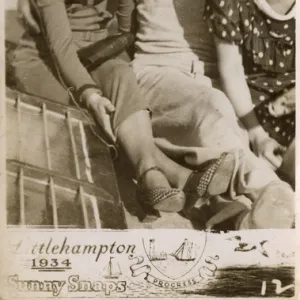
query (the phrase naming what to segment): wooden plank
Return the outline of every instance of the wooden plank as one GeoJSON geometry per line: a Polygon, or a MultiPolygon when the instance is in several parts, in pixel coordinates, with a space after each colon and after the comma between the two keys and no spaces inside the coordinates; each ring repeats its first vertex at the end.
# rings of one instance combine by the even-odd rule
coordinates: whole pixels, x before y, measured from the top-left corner
{"type": "Polygon", "coordinates": [[[18,96],[16,99],[17,116],[17,120],[18,124],[17,123],[18,129],[18,157],[20,161],[23,161],[23,154],[22,143],[22,139],[21,122],[22,122],[21,117],[21,98],[18,96]]]}
{"type": "Polygon", "coordinates": [[[79,122],[80,134],[82,149],[84,157],[85,165],[85,171],[87,178],[90,183],[94,183],[94,182],[91,171],[92,168],[91,163],[88,152],[86,136],[83,125],[83,122],[79,122]]]}
{"type": "Polygon", "coordinates": [[[85,228],[89,228],[89,222],[87,210],[86,202],[84,198],[84,192],[82,186],[79,186],[78,193],[80,200],[83,216],[84,224],[85,228]]]}
{"type": "Polygon", "coordinates": [[[77,149],[76,145],[75,140],[74,134],[72,128],[72,120],[70,116],[70,112],[68,111],[66,115],[67,119],[68,126],[70,139],[72,152],[74,160],[76,174],[76,178],[79,179],[80,179],[80,170],[78,158],[77,149]]]}
{"type": "MultiPolygon", "coordinates": [[[[102,227],[102,218],[107,219],[112,217],[111,215],[107,216],[105,212],[106,202],[108,210],[113,214],[116,213],[117,220],[120,217],[124,220],[120,223],[126,222],[114,171],[114,167],[111,158],[110,147],[96,136],[100,130],[96,125],[92,118],[87,119],[79,109],[30,95],[23,94],[6,87],[7,102],[12,103],[18,110],[18,141],[19,156],[14,160],[7,159],[7,172],[13,174],[18,174],[21,167],[23,171],[23,177],[25,181],[30,180],[37,181],[49,186],[49,193],[51,189],[51,193],[48,199],[51,200],[53,208],[53,222],[55,226],[60,227],[56,209],[56,199],[58,196],[58,189],[60,189],[76,192],[80,186],[79,195],[84,219],[84,226],[88,227],[92,224],[88,219],[89,212],[88,208],[87,197],[92,197],[96,206],[96,212],[103,214],[100,222],[100,215],[96,220],[96,228],[102,227]],[[46,152],[47,161],[44,167],[38,167],[24,162],[22,153],[22,142],[25,136],[21,129],[22,119],[22,114],[25,107],[33,111],[37,111],[43,117],[44,131],[45,136],[44,139],[46,146],[46,152]],[[50,115],[62,120],[67,118],[69,129],[76,172],[76,176],[72,177],[66,175],[62,175],[57,172],[52,170],[53,164],[53,157],[51,157],[50,133],[49,121],[50,115]],[[80,142],[80,138],[84,149],[83,157],[88,168],[82,171],[88,173],[87,178],[82,176],[79,170],[84,168],[79,165],[80,161],[78,156],[81,150],[77,148],[80,142]],[[79,142],[76,139],[73,121],[79,126],[80,136],[79,142]],[[97,144],[105,154],[103,157],[97,148],[91,151],[90,147],[90,143],[97,144]],[[99,170],[99,159],[104,160],[103,166],[106,170],[99,170]],[[100,172],[101,174],[97,177],[93,177],[100,172]],[[101,203],[101,212],[98,205],[101,203]],[[111,180],[112,184],[106,185],[111,180]]],[[[25,213],[22,219],[25,223],[25,213]]],[[[103,224],[107,224],[106,220],[103,224]]]]}
{"type": "Polygon", "coordinates": [[[15,101],[14,99],[18,98],[19,97],[22,101],[22,102],[39,108],[40,109],[44,102],[47,106],[47,109],[58,114],[63,115],[67,114],[69,110],[72,116],[72,117],[82,121],[87,124],[90,123],[88,124],[96,125],[93,118],[89,115],[88,111],[82,108],[82,111],[77,108],[75,106],[67,105],[62,104],[51,100],[19,92],[12,89],[8,87],[6,87],[6,97],[9,100],[15,101]],[[83,112],[82,112],[83,111],[84,111],[86,116],[83,116],[83,112]]]}
{"type": "Polygon", "coordinates": [[[47,110],[46,105],[47,104],[43,103],[42,108],[43,117],[44,127],[45,146],[46,147],[47,165],[48,169],[51,170],[52,170],[51,155],[50,151],[49,136],[48,130],[47,117],[47,110]]]}
{"type": "Polygon", "coordinates": [[[50,193],[50,198],[52,206],[53,216],[53,224],[54,228],[58,228],[58,222],[57,205],[56,200],[55,189],[53,179],[51,176],[49,181],[50,193]]]}
{"type": "Polygon", "coordinates": [[[81,184],[85,191],[88,195],[94,195],[100,201],[111,203],[116,203],[115,199],[114,199],[113,195],[109,194],[104,188],[98,187],[88,182],[84,182],[79,180],[67,177],[64,177],[59,174],[55,172],[43,169],[33,166],[17,161],[11,160],[7,160],[7,172],[18,174],[20,167],[23,167],[24,176],[26,176],[26,179],[29,178],[34,181],[37,181],[46,185],[48,184],[49,177],[51,177],[55,180],[56,184],[62,188],[67,190],[76,191],[81,184]]]}
{"type": "Polygon", "coordinates": [[[20,224],[21,226],[25,226],[26,225],[25,212],[25,201],[24,184],[24,172],[22,166],[20,169],[18,181],[19,191],[20,210],[20,224]]]}

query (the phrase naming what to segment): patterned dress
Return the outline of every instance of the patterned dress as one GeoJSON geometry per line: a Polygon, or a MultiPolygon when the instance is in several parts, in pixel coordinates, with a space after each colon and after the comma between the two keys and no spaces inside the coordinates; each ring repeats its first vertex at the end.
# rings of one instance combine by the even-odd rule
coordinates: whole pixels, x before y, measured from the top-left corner
{"type": "Polygon", "coordinates": [[[261,124],[271,137],[275,139],[281,144],[287,146],[290,144],[295,136],[295,112],[279,117],[275,117],[270,114],[268,109],[269,103],[288,90],[295,86],[295,18],[292,18],[285,21],[279,21],[268,17],[255,5],[254,0],[207,0],[204,16],[208,23],[209,31],[221,39],[240,46],[242,52],[244,69],[246,74],[246,78],[251,94],[257,116],[261,124]]]}

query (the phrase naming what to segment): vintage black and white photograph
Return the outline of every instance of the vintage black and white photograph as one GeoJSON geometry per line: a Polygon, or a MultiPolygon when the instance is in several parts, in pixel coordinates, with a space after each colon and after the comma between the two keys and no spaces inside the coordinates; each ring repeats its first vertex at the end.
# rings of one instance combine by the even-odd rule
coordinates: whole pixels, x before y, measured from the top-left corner
{"type": "Polygon", "coordinates": [[[147,297],[295,297],[296,212],[296,165],[295,160],[296,134],[296,0],[4,0],[5,78],[5,131],[3,205],[8,251],[14,262],[6,280],[14,298],[56,298],[147,297]]]}

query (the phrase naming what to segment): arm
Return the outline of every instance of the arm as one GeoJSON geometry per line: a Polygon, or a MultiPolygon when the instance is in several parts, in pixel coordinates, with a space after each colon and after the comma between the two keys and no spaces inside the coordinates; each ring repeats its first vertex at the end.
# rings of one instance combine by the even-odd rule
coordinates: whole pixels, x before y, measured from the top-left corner
{"type": "Polygon", "coordinates": [[[217,51],[219,71],[222,84],[225,92],[232,104],[236,114],[241,120],[244,124],[248,131],[255,130],[263,130],[253,111],[254,104],[253,106],[251,95],[245,78],[245,74],[243,65],[242,60],[242,56],[237,45],[228,43],[217,38],[215,38],[216,47],[217,51]]]}
{"type": "Polygon", "coordinates": [[[76,49],[73,44],[73,40],[65,5],[63,0],[36,0],[36,7],[40,16],[41,26],[44,35],[60,73],[64,81],[64,83],[76,90],[87,84],[92,85],[96,85],[90,75],[80,62],[77,55],[76,49]]]}
{"type": "Polygon", "coordinates": [[[81,63],[77,55],[77,49],[74,47],[73,40],[65,5],[63,0],[35,0],[34,4],[40,18],[41,26],[41,30],[47,42],[52,54],[59,72],[65,84],[73,88],[77,91],[82,89],[85,85],[90,87],[83,90],[81,98],[88,108],[90,108],[95,115],[96,120],[102,127],[108,136],[114,141],[115,139],[112,132],[109,115],[114,111],[114,107],[109,100],[101,96],[101,92],[97,87],[93,79],[81,63]]]}
{"type": "Polygon", "coordinates": [[[276,169],[281,163],[281,159],[273,151],[279,150],[280,146],[275,140],[271,139],[260,124],[253,110],[253,105],[251,95],[246,80],[242,60],[242,56],[237,45],[224,41],[218,38],[215,38],[218,59],[219,71],[224,90],[232,104],[237,115],[243,123],[248,131],[249,135],[250,141],[257,155],[265,157],[276,169]]]}

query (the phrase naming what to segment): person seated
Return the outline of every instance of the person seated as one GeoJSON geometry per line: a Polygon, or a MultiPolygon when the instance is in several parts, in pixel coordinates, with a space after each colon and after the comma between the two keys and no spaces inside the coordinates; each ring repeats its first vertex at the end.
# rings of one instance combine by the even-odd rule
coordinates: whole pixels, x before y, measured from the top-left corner
{"type": "Polygon", "coordinates": [[[132,63],[140,88],[149,101],[149,106],[152,112],[152,127],[155,136],[161,137],[164,141],[164,149],[170,155],[181,157],[186,161],[197,164],[197,157],[201,157],[201,148],[205,147],[213,149],[217,148],[224,151],[234,148],[241,150],[236,159],[237,163],[230,187],[222,197],[227,200],[212,206],[212,197],[207,202],[199,201],[196,206],[207,204],[212,208],[214,214],[207,223],[207,228],[211,228],[226,218],[236,217],[235,224],[235,229],[280,228],[288,228],[292,226],[294,211],[294,197],[292,189],[286,182],[282,182],[266,162],[260,159],[251,152],[242,132],[231,104],[224,93],[214,87],[213,77],[217,71],[217,57],[213,37],[209,32],[207,23],[202,18],[205,8],[205,1],[193,0],[136,0],[137,21],[134,59],[132,63]]]}
{"type": "Polygon", "coordinates": [[[120,33],[129,32],[131,28],[131,16],[134,6],[131,0],[120,0],[118,4],[109,9],[106,2],[97,0],[90,1],[78,0],[18,0],[20,16],[27,21],[26,30],[16,50],[13,64],[17,87],[21,91],[54,101],[69,104],[70,97],[76,102],[90,110],[101,127],[106,134],[111,143],[119,145],[125,150],[134,168],[138,182],[138,200],[149,216],[156,214],[152,211],[178,212],[183,209],[187,198],[194,194],[198,197],[223,193],[228,188],[233,170],[235,157],[230,153],[218,154],[203,167],[196,171],[179,165],[165,155],[155,146],[148,107],[138,86],[134,72],[128,62],[120,58],[110,59],[103,63],[90,73],[84,67],[77,56],[77,50],[93,44],[97,41],[106,39],[113,16],[117,14],[120,33]],[[76,99],[69,93],[70,89],[75,91],[76,99]],[[223,178],[220,185],[220,173],[223,178]],[[43,83],[39,82],[42,77],[43,83]]]}
{"type": "Polygon", "coordinates": [[[257,155],[267,160],[273,169],[279,169],[287,175],[286,179],[293,185],[295,181],[294,167],[287,170],[286,166],[295,165],[295,149],[293,141],[295,137],[295,15],[295,0],[276,1],[272,0],[207,0],[204,18],[208,22],[209,31],[213,34],[217,51],[220,76],[224,90],[231,102],[238,118],[242,121],[248,131],[252,149],[257,155]],[[287,148],[290,148],[285,156],[284,154],[287,148]],[[282,166],[284,156],[285,160],[282,166]]]}
{"type": "MultiPolygon", "coordinates": [[[[113,127],[113,132],[117,132],[117,140],[126,151],[136,170],[138,178],[145,174],[149,175],[141,186],[143,191],[149,191],[148,195],[154,208],[175,211],[181,210],[184,205],[183,191],[188,204],[190,199],[199,199],[201,203],[210,203],[211,195],[225,192],[231,197],[226,204],[226,216],[238,214],[235,229],[282,228],[289,228],[293,225],[294,211],[294,195],[290,186],[280,180],[275,173],[246,147],[231,104],[223,93],[213,88],[210,78],[205,74],[214,68],[214,52],[210,50],[213,43],[204,21],[198,17],[204,12],[205,1],[196,0],[137,0],[136,10],[138,23],[135,46],[136,51],[132,65],[134,73],[129,67],[114,68],[114,72],[103,72],[104,64],[92,76],[101,88],[102,96],[109,98],[115,104],[116,110],[123,113],[136,102],[143,103],[143,114],[138,112],[131,115],[139,118],[139,122],[130,117],[120,123],[119,128],[113,127]],[[183,168],[164,156],[162,152],[154,147],[152,128],[154,135],[168,142],[181,153],[186,162],[189,154],[201,153],[202,160],[213,152],[216,158],[213,162],[208,161],[208,168],[201,164],[194,167],[207,171],[194,173],[188,168],[183,168]],[[159,176],[158,172],[146,172],[154,169],[150,166],[157,165],[165,172],[159,176]],[[118,90],[122,81],[125,92],[106,92],[118,90]],[[152,114],[151,122],[145,108],[150,107],[152,114]],[[180,189],[174,191],[171,186],[180,189]],[[120,103],[125,105],[120,110],[120,103]],[[117,96],[122,98],[116,102],[117,96]],[[106,83],[110,88],[106,89],[106,83]]],[[[71,36],[68,25],[57,18],[64,11],[63,0],[37,0],[37,2],[47,1],[47,6],[42,6],[42,15],[47,20],[56,20],[49,23],[56,29],[56,37],[52,33],[50,42],[55,44],[58,35],[68,29],[66,36],[71,36]],[[62,22],[64,30],[59,27],[62,22]]],[[[55,54],[60,68],[64,68],[67,59],[72,54],[62,51],[68,54],[59,59],[60,52],[55,54]]],[[[213,226],[223,215],[216,211],[217,215],[208,227],[213,226]]],[[[53,50],[61,48],[50,46],[53,50]]],[[[68,20],[67,13],[63,20],[68,20]]],[[[85,71],[81,69],[74,74],[85,71]]],[[[156,143],[162,149],[162,144],[156,143]]]]}

